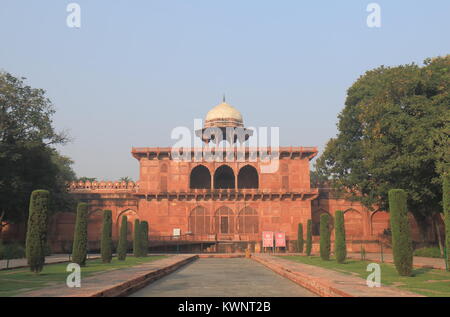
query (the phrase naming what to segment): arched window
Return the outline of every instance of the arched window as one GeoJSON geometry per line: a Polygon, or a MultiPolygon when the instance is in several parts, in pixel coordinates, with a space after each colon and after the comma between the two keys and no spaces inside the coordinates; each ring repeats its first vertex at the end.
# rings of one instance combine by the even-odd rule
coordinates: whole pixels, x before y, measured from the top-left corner
{"type": "Polygon", "coordinates": [[[233,211],[229,208],[225,206],[223,206],[216,210],[214,219],[215,225],[215,233],[227,234],[231,234],[234,233],[234,216],[233,211]]]}
{"type": "Polygon", "coordinates": [[[191,212],[189,218],[188,225],[189,231],[193,233],[194,234],[210,234],[211,232],[211,216],[208,210],[205,208],[201,206],[196,206],[191,212]]]}
{"type": "Polygon", "coordinates": [[[217,169],[216,170],[214,174],[214,188],[217,189],[234,189],[235,187],[235,176],[233,171],[230,167],[226,165],[222,165],[217,169]]]}
{"type": "Polygon", "coordinates": [[[202,165],[199,165],[192,169],[190,176],[190,188],[193,189],[211,189],[211,175],[208,168],[202,165]]]}
{"type": "Polygon", "coordinates": [[[362,216],[360,212],[354,209],[349,209],[344,212],[345,228],[346,237],[349,238],[353,237],[354,238],[362,238],[363,234],[363,221],[362,216]]]}
{"type": "Polygon", "coordinates": [[[257,189],[259,186],[258,174],[257,169],[250,165],[245,165],[247,166],[242,167],[239,172],[238,175],[238,188],[241,189],[257,189]]]}
{"type": "Polygon", "coordinates": [[[240,211],[238,217],[238,233],[248,234],[252,234],[260,232],[259,231],[259,220],[257,212],[254,209],[250,207],[246,207],[240,211]]]}

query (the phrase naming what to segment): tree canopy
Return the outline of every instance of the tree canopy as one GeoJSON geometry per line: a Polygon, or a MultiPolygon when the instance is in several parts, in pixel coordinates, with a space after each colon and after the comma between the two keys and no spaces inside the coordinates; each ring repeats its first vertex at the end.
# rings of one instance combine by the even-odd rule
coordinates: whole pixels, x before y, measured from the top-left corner
{"type": "Polygon", "coordinates": [[[32,191],[37,188],[49,190],[51,194],[50,211],[68,209],[73,203],[65,188],[65,183],[75,179],[75,174],[70,166],[74,163],[70,158],[60,155],[54,147],[68,142],[68,136],[64,133],[57,132],[53,126],[52,117],[55,111],[52,103],[45,95],[45,90],[32,88],[24,83],[25,78],[17,78],[8,73],[0,72],[0,221],[13,222],[22,222],[27,219],[29,198],[32,191]]]}
{"type": "Polygon", "coordinates": [[[348,90],[344,109],[338,116],[338,135],[329,141],[322,156],[317,160],[316,166],[319,176],[332,179],[335,188],[346,194],[347,198],[358,201],[371,208],[375,205],[387,211],[388,191],[393,188],[404,188],[408,194],[408,205],[422,229],[428,217],[442,210],[440,204],[442,193],[441,184],[443,175],[449,172],[450,140],[450,55],[425,60],[423,67],[413,64],[391,67],[382,66],[367,72],[356,81],[348,90]]]}

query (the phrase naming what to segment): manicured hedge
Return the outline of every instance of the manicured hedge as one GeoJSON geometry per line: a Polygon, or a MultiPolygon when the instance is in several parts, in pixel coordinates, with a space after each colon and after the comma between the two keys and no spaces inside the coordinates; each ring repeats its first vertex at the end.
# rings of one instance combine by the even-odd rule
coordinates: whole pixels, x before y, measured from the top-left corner
{"type": "Polygon", "coordinates": [[[37,273],[41,272],[45,262],[45,261],[47,226],[49,199],[49,192],[46,190],[36,190],[31,193],[29,209],[29,214],[26,241],[26,253],[27,261],[31,271],[37,273]]]}
{"type": "Polygon", "coordinates": [[[443,185],[443,201],[445,228],[445,238],[446,242],[445,244],[446,252],[447,270],[449,270],[450,271],[450,239],[450,175],[446,175],[444,176],[443,185]]]}
{"type": "Polygon", "coordinates": [[[140,238],[140,222],[137,218],[134,223],[134,227],[133,244],[133,252],[135,257],[140,257],[141,255],[141,250],[140,245],[141,247],[140,238]]]}
{"type": "Polygon", "coordinates": [[[142,221],[140,224],[140,256],[144,257],[148,255],[148,222],[146,221],[142,221]]]}
{"type": "Polygon", "coordinates": [[[297,246],[297,251],[301,253],[303,253],[304,245],[303,228],[303,227],[302,223],[299,223],[298,225],[298,229],[297,246]]]}
{"type": "Polygon", "coordinates": [[[73,245],[72,254],[72,262],[76,263],[82,266],[86,265],[87,249],[87,230],[88,218],[87,220],[88,212],[88,205],[85,203],[79,203],[77,207],[77,212],[75,228],[73,245]]]}
{"type": "Polygon", "coordinates": [[[413,264],[413,252],[410,229],[410,225],[408,220],[407,205],[407,195],[405,191],[401,189],[393,189],[388,192],[389,200],[389,206],[392,235],[392,247],[394,259],[394,263],[398,272],[402,276],[409,276],[412,274],[413,264]]]}
{"type": "Polygon", "coordinates": [[[312,220],[310,219],[308,219],[307,224],[307,230],[306,247],[306,255],[309,256],[311,255],[312,247],[312,220]]]}
{"type": "Polygon", "coordinates": [[[122,218],[120,229],[120,233],[117,251],[118,255],[118,260],[122,261],[126,259],[128,245],[127,236],[128,231],[127,233],[128,227],[127,229],[128,224],[127,220],[127,216],[123,215],[122,218]]]}
{"type": "Polygon", "coordinates": [[[329,260],[330,258],[330,251],[331,247],[330,234],[329,226],[330,218],[329,214],[325,213],[321,215],[320,220],[320,255],[323,261],[324,260],[329,260]]]}
{"type": "Polygon", "coordinates": [[[103,214],[103,223],[101,241],[101,254],[102,262],[105,263],[110,263],[112,259],[112,211],[110,210],[105,210],[103,214]]]}
{"type": "Polygon", "coordinates": [[[344,263],[346,259],[347,252],[346,247],[345,228],[344,215],[343,211],[338,210],[340,211],[336,211],[335,218],[335,253],[336,261],[339,263],[344,263]]]}

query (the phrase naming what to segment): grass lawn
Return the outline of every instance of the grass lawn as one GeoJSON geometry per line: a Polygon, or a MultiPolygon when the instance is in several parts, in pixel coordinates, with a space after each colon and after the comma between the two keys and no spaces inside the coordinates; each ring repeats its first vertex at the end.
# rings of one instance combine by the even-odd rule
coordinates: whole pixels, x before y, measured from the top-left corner
{"type": "MultiPolygon", "coordinates": [[[[0,271],[0,297],[5,296],[12,296],[17,295],[23,292],[48,286],[60,283],[65,283],[67,277],[70,272],[66,272],[67,263],[59,263],[57,264],[48,264],[44,266],[43,271],[39,274],[32,273],[28,268],[21,268],[9,270],[4,270],[0,271]]],[[[165,256],[151,256],[139,258],[128,256],[125,261],[120,261],[114,258],[110,264],[104,264],[101,259],[88,260],[86,266],[81,268],[81,277],[87,277],[96,273],[120,269],[141,264],[147,262],[158,260],[167,257],[165,256]]]]}
{"type": "MultiPolygon", "coordinates": [[[[450,297],[450,272],[428,268],[413,268],[413,276],[409,277],[403,277],[399,276],[393,264],[384,263],[380,263],[381,269],[381,282],[382,284],[396,287],[426,296],[450,297]]],[[[367,272],[366,269],[370,261],[362,261],[351,259],[347,259],[346,263],[342,264],[338,264],[333,258],[331,261],[323,261],[320,257],[312,256],[282,256],[282,258],[306,264],[313,265],[347,274],[349,274],[366,279],[371,272],[367,272]]]]}

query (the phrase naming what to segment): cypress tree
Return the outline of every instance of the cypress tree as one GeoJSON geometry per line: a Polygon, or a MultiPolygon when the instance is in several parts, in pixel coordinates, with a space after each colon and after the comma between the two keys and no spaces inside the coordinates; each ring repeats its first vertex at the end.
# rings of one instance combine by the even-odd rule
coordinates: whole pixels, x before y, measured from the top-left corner
{"type": "Polygon", "coordinates": [[[311,255],[312,245],[312,220],[310,219],[308,219],[307,224],[307,230],[306,247],[306,255],[309,256],[311,255]]]}
{"type": "Polygon", "coordinates": [[[126,259],[128,245],[127,236],[127,223],[127,216],[123,215],[122,218],[120,229],[120,233],[117,251],[118,255],[118,260],[122,261],[126,259]]]}
{"type": "Polygon", "coordinates": [[[72,256],[72,262],[79,264],[80,266],[84,266],[86,264],[87,250],[87,242],[88,207],[87,203],[79,203],[77,207],[77,211],[75,228],[73,245],[72,256]]]}
{"type": "Polygon", "coordinates": [[[344,215],[343,211],[338,210],[340,211],[336,211],[335,218],[335,256],[338,263],[344,263],[346,258],[347,252],[346,247],[345,228],[344,215]]]}
{"type": "Polygon", "coordinates": [[[101,252],[102,262],[105,263],[110,263],[112,259],[112,211],[110,210],[105,210],[103,216],[103,222],[101,242],[101,252]]]}
{"type": "Polygon", "coordinates": [[[26,253],[27,261],[31,271],[37,273],[42,271],[45,261],[46,238],[47,232],[47,224],[49,200],[49,192],[46,190],[36,190],[31,193],[29,209],[29,214],[27,231],[26,242],[26,253]]]}
{"type": "Polygon", "coordinates": [[[323,261],[324,260],[329,260],[330,258],[330,244],[331,244],[330,240],[329,219],[329,214],[325,213],[321,215],[320,220],[320,255],[323,261]]]}
{"type": "Polygon", "coordinates": [[[410,225],[408,220],[407,207],[407,195],[405,191],[401,189],[391,189],[388,194],[389,200],[390,220],[392,232],[392,246],[394,259],[394,263],[398,272],[402,276],[411,276],[413,265],[413,253],[410,230],[410,225]]]}
{"type": "Polygon", "coordinates": [[[136,219],[134,223],[134,227],[133,244],[133,252],[135,257],[139,257],[141,256],[140,247],[141,243],[140,245],[140,223],[138,219],[136,219]]]}
{"type": "Polygon", "coordinates": [[[303,227],[302,223],[299,223],[298,225],[298,229],[297,246],[297,250],[299,253],[303,253],[304,245],[303,231],[303,227]]]}
{"type": "Polygon", "coordinates": [[[444,176],[443,185],[443,207],[444,211],[445,233],[445,249],[446,261],[447,265],[446,266],[447,270],[450,270],[450,214],[450,175],[446,175],[444,176]]]}
{"type": "Polygon", "coordinates": [[[148,255],[148,222],[146,221],[142,221],[140,224],[139,235],[140,233],[140,256],[145,257],[148,255]]]}

